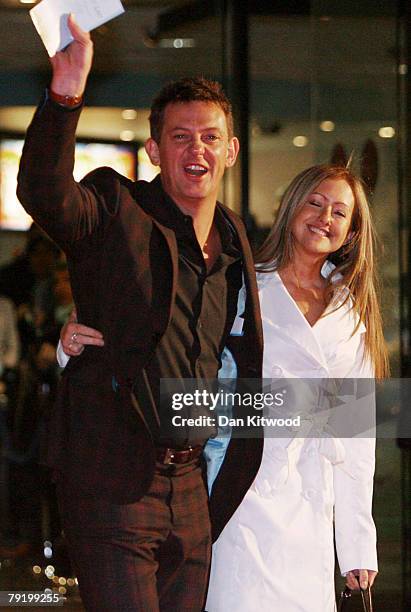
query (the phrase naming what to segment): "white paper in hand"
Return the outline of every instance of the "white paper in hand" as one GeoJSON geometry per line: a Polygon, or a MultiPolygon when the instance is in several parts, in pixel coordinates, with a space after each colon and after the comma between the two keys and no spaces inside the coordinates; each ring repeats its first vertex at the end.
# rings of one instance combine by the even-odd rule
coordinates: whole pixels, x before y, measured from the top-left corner
{"type": "Polygon", "coordinates": [[[70,13],[74,13],[75,19],[79,26],[86,31],[90,31],[124,12],[121,0],[43,0],[30,11],[30,16],[50,56],[66,47],[73,39],[67,25],[67,18],[70,13]]]}

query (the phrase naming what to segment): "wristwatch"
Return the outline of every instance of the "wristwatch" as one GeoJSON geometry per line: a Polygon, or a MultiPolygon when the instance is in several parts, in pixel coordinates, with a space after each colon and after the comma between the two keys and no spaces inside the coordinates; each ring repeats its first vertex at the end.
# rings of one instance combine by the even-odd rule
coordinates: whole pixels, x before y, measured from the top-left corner
{"type": "Polygon", "coordinates": [[[72,108],[78,106],[82,103],[83,99],[82,95],[78,96],[74,96],[66,95],[59,94],[50,89],[49,90],[49,98],[55,102],[60,105],[68,108],[72,108]]]}

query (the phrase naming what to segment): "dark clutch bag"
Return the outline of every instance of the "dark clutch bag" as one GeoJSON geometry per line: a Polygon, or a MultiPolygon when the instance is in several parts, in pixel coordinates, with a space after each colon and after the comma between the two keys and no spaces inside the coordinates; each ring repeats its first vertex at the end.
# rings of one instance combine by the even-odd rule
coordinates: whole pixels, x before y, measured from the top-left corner
{"type": "MultiPolygon", "coordinates": [[[[342,590],[338,604],[337,612],[360,612],[360,608],[355,606],[354,602],[351,601],[354,593],[358,593],[358,591],[353,591],[346,586],[343,592],[342,590]]],[[[369,586],[367,589],[361,589],[360,591],[362,603],[362,612],[374,612],[372,600],[371,590],[369,586]]]]}

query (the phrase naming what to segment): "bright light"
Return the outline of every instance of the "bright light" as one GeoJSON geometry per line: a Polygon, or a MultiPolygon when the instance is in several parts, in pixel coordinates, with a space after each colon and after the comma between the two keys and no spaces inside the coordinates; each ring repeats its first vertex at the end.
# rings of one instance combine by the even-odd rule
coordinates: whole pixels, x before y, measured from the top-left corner
{"type": "Polygon", "coordinates": [[[125,120],[132,120],[136,119],[137,115],[137,111],[133,109],[124,109],[122,112],[122,118],[125,120]]]}
{"type": "Polygon", "coordinates": [[[381,138],[393,138],[395,135],[395,130],[393,127],[389,126],[384,126],[379,129],[378,133],[381,138]]]}
{"type": "Polygon", "coordinates": [[[120,139],[127,142],[133,140],[135,136],[135,133],[131,130],[122,130],[120,134],[120,139]]]}
{"type": "Polygon", "coordinates": [[[44,572],[47,578],[51,579],[49,580],[53,579],[54,575],[54,568],[50,568],[50,566],[44,570],[44,572]]]}
{"type": "Polygon", "coordinates": [[[308,138],[304,136],[300,135],[293,138],[293,145],[300,148],[303,147],[307,146],[308,142],[308,138]]]}
{"type": "Polygon", "coordinates": [[[332,132],[335,128],[335,123],[331,121],[327,120],[326,121],[322,121],[320,124],[320,129],[325,132],[332,132]]]}
{"type": "Polygon", "coordinates": [[[36,0],[20,0],[20,3],[25,4],[35,4],[36,0]]]}
{"type": "Polygon", "coordinates": [[[164,38],[159,40],[159,47],[166,48],[173,48],[177,49],[186,48],[191,48],[195,47],[195,40],[191,38],[164,38]]]}

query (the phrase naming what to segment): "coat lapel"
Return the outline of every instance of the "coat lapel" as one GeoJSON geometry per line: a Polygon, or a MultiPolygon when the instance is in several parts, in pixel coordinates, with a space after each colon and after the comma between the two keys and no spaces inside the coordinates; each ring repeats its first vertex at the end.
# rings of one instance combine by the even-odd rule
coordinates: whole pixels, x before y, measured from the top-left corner
{"type": "Polygon", "coordinates": [[[243,222],[229,209],[219,204],[228,221],[234,228],[240,243],[240,247],[243,254],[243,273],[246,291],[245,315],[244,332],[246,346],[242,343],[242,352],[247,355],[248,369],[254,370],[257,376],[261,376],[262,365],[263,343],[263,332],[261,319],[259,297],[253,257],[243,222]],[[256,363],[249,363],[253,356],[256,363]]]}
{"type": "MultiPolygon", "coordinates": [[[[143,189],[141,180],[136,183],[135,197],[145,214],[166,244],[169,258],[168,263],[162,256],[161,261],[156,260],[158,253],[150,253],[150,265],[158,267],[152,275],[152,282],[147,284],[152,292],[150,302],[152,306],[151,311],[151,319],[154,333],[159,336],[163,335],[171,319],[172,304],[174,303],[178,279],[178,251],[177,242],[174,231],[167,226],[170,205],[166,200],[165,194],[162,187],[160,174],[150,184],[145,183],[143,189]],[[157,279],[161,279],[161,285],[153,286],[157,279]],[[167,262],[169,265],[168,272],[172,278],[166,277],[167,272],[167,262]]],[[[134,248],[138,250],[138,244],[134,248]]],[[[156,244],[153,250],[157,250],[156,244]]]]}
{"type": "Polygon", "coordinates": [[[261,308],[264,315],[264,319],[271,325],[275,327],[279,335],[286,339],[287,343],[292,347],[302,349],[313,357],[321,365],[326,366],[326,360],[321,346],[317,339],[315,331],[310,325],[285,287],[278,273],[274,272],[272,273],[258,273],[258,279],[261,308]]]}

